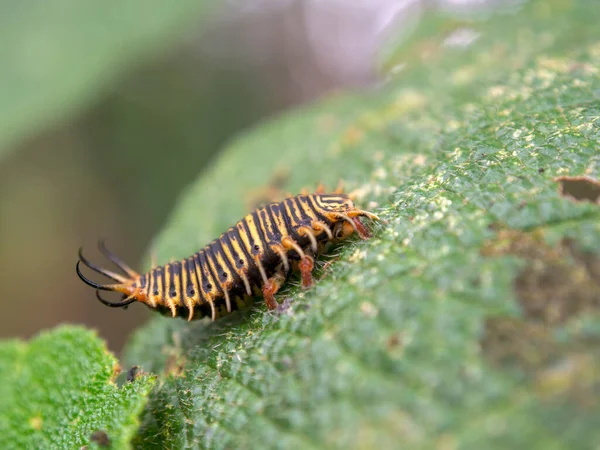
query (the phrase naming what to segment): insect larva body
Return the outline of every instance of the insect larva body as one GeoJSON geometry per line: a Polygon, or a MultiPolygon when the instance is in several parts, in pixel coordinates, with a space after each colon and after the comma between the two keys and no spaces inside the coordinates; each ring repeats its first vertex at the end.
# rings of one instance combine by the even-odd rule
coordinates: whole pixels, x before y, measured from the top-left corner
{"type": "Polygon", "coordinates": [[[100,249],[104,255],[123,271],[124,275],[95,266],[80,253],[76,269],[79,276],[85,283],[96,289],[98,299],[107,306],[124,307],[137,300],[162,313],[184,317],[189,320],[210,316],[212,320],[247,305],[249,296],[262,294],[269,309],[278,307],[274,296],[292,271],[300,271],[303,288],[311,286],[314,260],[328,242],[338,242],[357,232],[364,240],[371,236],[359,217],[380,220],[376,215],[356,208],[350,198],[343,193],[326,194],[318,192],[288,198],[281,202],[269,204],[249,214],[201,250],[186,259],[153,268],[147,273],[139,275],[109,251],[100,242],[100,249]],[[85,278],[80,269],[80,263],[116,282],[102,285],[85,278]],[[120,302],[108,302],[99,295],[100,289],[124,294],[120,302]]]}

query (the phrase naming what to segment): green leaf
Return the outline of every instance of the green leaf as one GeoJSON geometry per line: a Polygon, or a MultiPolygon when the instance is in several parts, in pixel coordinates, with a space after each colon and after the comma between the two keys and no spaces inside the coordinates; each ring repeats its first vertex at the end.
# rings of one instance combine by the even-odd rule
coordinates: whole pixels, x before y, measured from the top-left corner
{"type": "Polygon", "coordinates": [[[65,119],[77,109],[94,100],[114,80],[150,54],[164,50],[186,32],[198,26],[202,17],[213,2],[192,0],[173,2],[149,2],[141,0],[130,0],[107,2],[82,2],[75,0],[56,0],[49,2],[1,2],[0,7],[0,25],[3,35],[0,57],[2,64],[0,88],[0,158],[21,139],[34,134],[65,119]]]}
{"type": "Polygon", "coordinates": [[[290,170],[285,189],[294,192],[322,181],[332,186],[342,177],[357,196],[357,203],[387,218],[369,241],[352,240],[338,249],[313,289],[303,291],[293,282],[278,295],[283,311],[269,314],[260,301],[254,309],[210,323],[157,318],[134,336],[125,359],[161,374],[162,382],[153,393],[134,444],[139,448],[590,448],[600,443],[599,290],[600,213],[598,205],[561,195],[554,177],[564,175],[600,177],[600,33],[597,2],[530,1],[519,13],[500,14],[478,22],[428,15],[409,43],[390,52],[388,81],[376,92],[334,99],[277,119],[237,139],[183,197],[155,246],[160,261],[185,257],[210,241],[243,215],[253,190],[266,186],[280,170],[290,170]],[[466,31],[479,38],[467,48],[448,45],[454,33],[466,31]]]}
{"type": "Polygon", "coordinates": [[[79,449],[85,445],[92,445],[92,435],[105,433],[114,449],[129,448],[129,441],[138,428],[138,416],[146,402],[148,394],[154,382],[154,376],[142,375],[118,388],[114,381],[119,369],[117,361],[107,350],[105,345],[93,332],[77,327],[66,326],[41,334],[27,343],[15,340],[0,342],[0,446],[4,449],[79,449]]]}

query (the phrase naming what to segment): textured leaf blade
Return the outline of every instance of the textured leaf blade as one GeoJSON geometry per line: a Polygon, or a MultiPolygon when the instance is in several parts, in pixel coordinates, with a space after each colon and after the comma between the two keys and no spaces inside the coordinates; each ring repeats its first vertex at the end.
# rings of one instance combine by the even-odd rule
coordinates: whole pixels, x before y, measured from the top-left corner
{"type": "Polygon", "coordinates": [[[29,342],[13,341],[3,342],[0,346],[0,395],[2,399],[0,410],[0,438],[3,448],[40,448],[55,449],[80,448],[91,443],[91,435],[96,432],[105,432],[114,449],[129,448],[129,442],[138,427],[137,416],[145,403],[154,379],[148,376],[141,376],[119,388],[113,383],[118,369],[117,361],[107,350],[104,343],[92,332],[76,327],[62,327],[49,332],[43,333],[29,342]]]}

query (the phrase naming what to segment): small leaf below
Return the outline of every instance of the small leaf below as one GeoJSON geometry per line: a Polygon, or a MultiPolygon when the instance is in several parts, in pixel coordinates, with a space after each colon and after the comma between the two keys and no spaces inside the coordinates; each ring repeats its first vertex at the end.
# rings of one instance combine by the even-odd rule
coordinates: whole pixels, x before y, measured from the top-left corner
{"type": "Polygon", "coordinates": [[[70,326],[43,333],[28,343],[15,340],[0,342],[0,448],[37,449],[78,449],[85,446],[94,447],[111,445],[113,449],[128,448],[131,437],[137,429],[137,416],[143,407],[153,382],[153,377],[140,376],[120,388],[113,382],[120,369],[114,356],[108,352],[103,342],[92,331],[70,326]]]}

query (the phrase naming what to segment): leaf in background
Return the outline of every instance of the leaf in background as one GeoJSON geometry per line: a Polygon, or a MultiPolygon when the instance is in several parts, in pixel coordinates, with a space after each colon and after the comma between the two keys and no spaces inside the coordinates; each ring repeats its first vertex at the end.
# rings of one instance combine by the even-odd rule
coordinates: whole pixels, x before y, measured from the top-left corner
{"type": "Polygon", "coordinates": [[[427,16],[409,43],[393,52],[387,82],[378,92],[331,100],[319,106],[290,114],[240,137],[183,197],[166,229],[155,242],[161,262],[195,252],[242,216],[250,191],[269,183],[278,170],[287,169],[291,175],[284,189],[294,192],[323,180],[331,186],[343,177],[362,205],[389,219],[368,242],[353,241],[342,247],[313,289],[304,292],[292,283],[278,297],[289,305],[282,314],[270,314],[261,302],[254,310],[207,324],[157,318],[134,336],[125,359],[162,374],[164,380],[153,393],[134,444],[139,448],[587,448],[600,443],[599,287],[600,213],[597,205],[561,196],[554,178],[561,175],[600,177],[600,33],[597,2],[532,1],[516,13],[501,14],[479,22],[427,16]],[[457,39],[467,33],[474,42],[457,39]]]}
{"type": "Polygon", "coordinates": [[[150,2],[139,0],[128,0],[113,2],[82,2],[74,0],[57,0],[50,2],[1,2],[0,7],[0,27],[2,31],[0,93],[0,158],[21,139],[35,134],[65,118],[74,111],[91,101],[117,77],[152,53],[156,53],[167,47],[188,31],[199,25],[211,2],[207,1],[187,0],[175,2],[150,2]]]}
{"type": "Polygon", "coordinates": [[[43,333],[27,343],[15,340],[0,342],[0,443],[0,448],[8,449],[78,449],[85,445],[90,445],[94,434],[99,440],[105,432],[114,449],[129,448],[129,441],[138,428],[138,416],[147,400],[147,396],[154,382],[154,377],[142,375],[118,388],[114,381],[119,369],[117,361],[107,350],[105,345],[92,331],[70,326],[43,333]]]}

